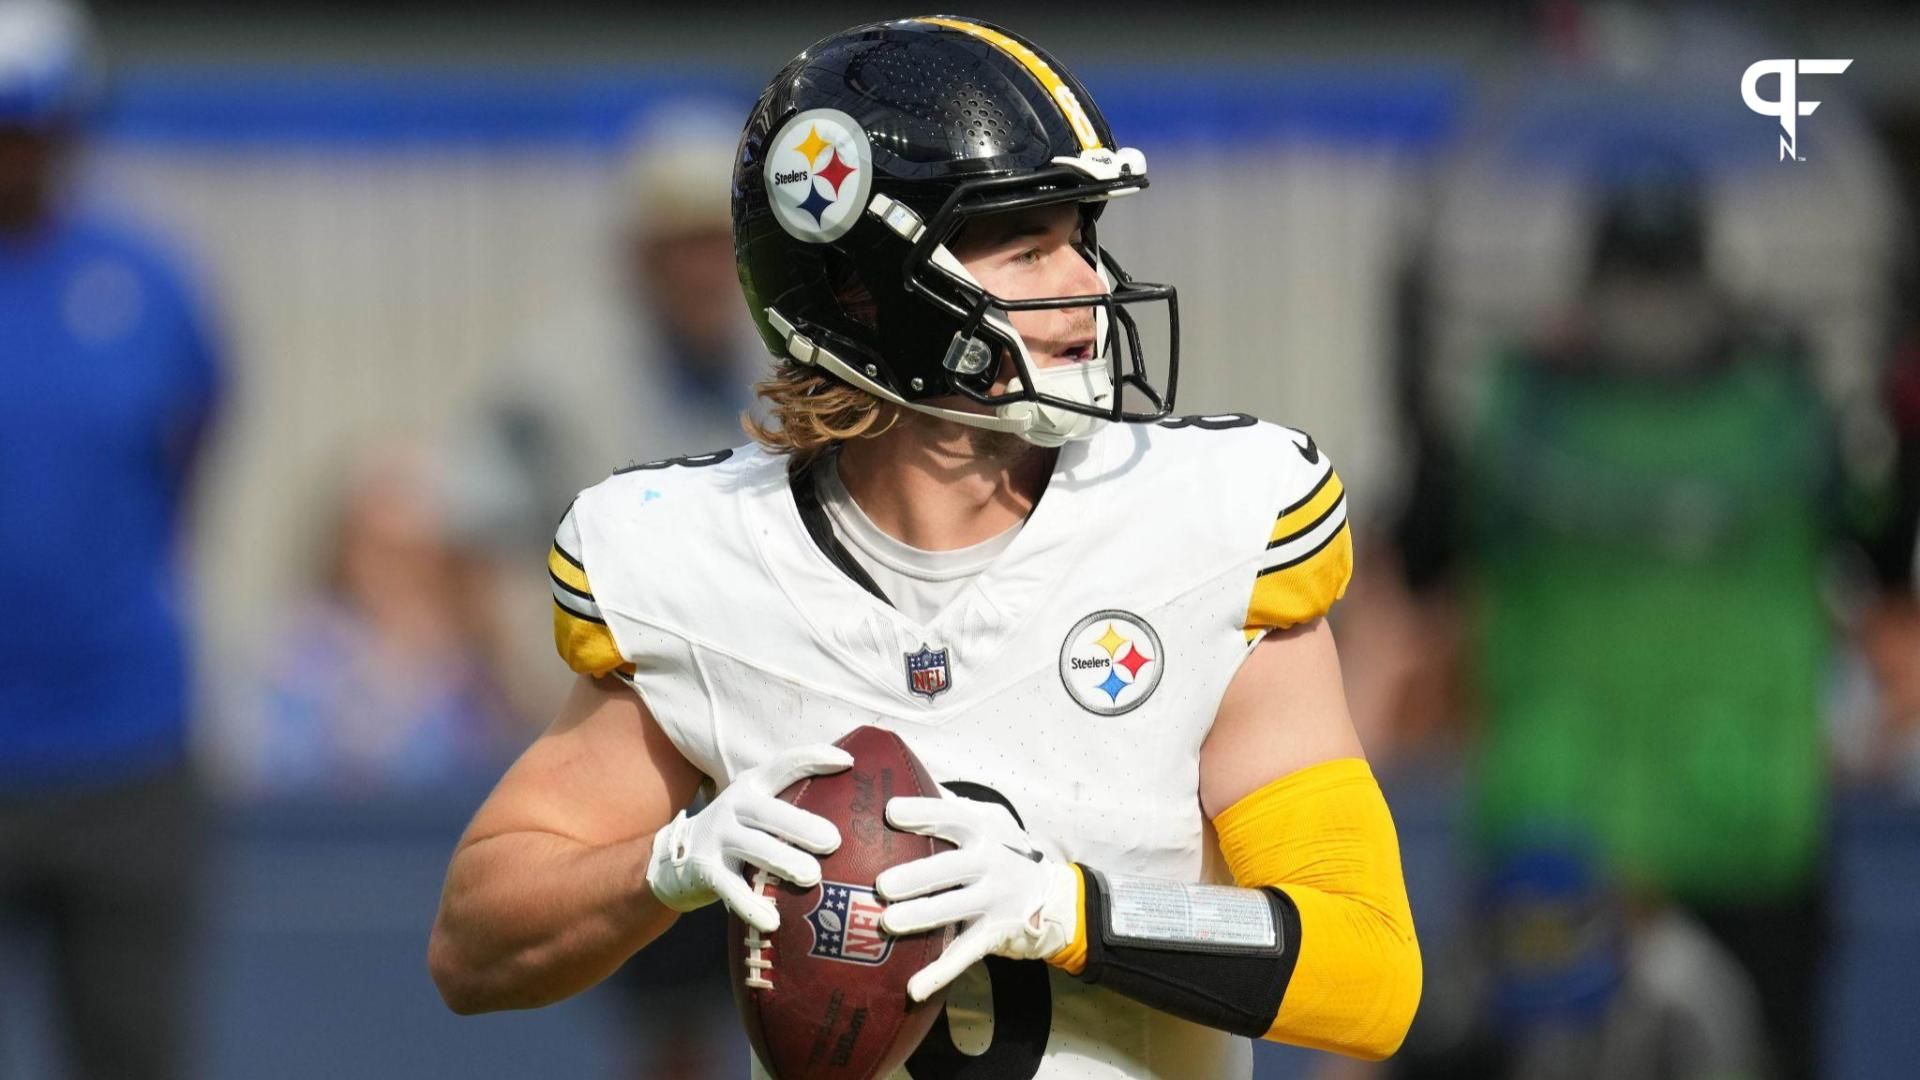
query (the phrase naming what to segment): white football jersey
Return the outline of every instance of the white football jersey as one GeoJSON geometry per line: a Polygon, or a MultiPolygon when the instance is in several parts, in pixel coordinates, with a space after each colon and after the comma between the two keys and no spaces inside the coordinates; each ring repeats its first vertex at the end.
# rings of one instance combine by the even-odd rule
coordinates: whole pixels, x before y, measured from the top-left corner
{"type": "MultiPolygon", "coordinates": [[[[551,560],[560,650],[576,671],[625,674],[683,755],[720,786],[793,744],[831,741],[864,723],[896,731],[943,784],[977,784],[999,794],[1051,855],[1106,870],[1194,882],[1227,880],[1198,798],[1199,753],[1226,687],[1261,632],[1321,616],[1345,588],[1352,564],[1344,494],[1329,462],[1306,434],[1242,417],[1194,417],[1150,425],[1109,425],[1096,437],[1064,447],[1049,485],[1016,540],[929,623],[907,619],[838,566],[816,504],[790,479],[787,460],[750,447],[626,469],[580,495],[561,524],[551,560]]],[[[985,964],[954,985],[946,1018],[904,1070],[915,1080],[953,1076],[964,1054],[981,1075],[1056,1078],[1227,1077],[1251,1074],[1248,1040],[1182,1021],[1035,962],[996,961],[992,995],[985,964]]]]}

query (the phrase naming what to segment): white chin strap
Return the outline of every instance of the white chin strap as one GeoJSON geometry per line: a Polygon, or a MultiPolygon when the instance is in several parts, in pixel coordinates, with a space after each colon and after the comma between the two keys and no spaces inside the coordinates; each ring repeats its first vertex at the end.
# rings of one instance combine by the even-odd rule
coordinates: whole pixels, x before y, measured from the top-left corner
{"type": "MultiPolygon", "coordinates": [[[[1030,401],[1018,401],[996,407],[990,415],[907,401],[877,381],[877,369],[870,366],[859,370],[797,331],[792,323],[771,307],[764,309],[771,325],[786,339],[788,354],[802,364],[818,367],[871,395],[921,413],[972,427],[1014,434],[1035,445],[1049,448],[1092,436],[1106,423],[1104,419],[1030,401]]],[[[1113,387],[1105,359],[1096,359],[1038,371],[1033,382],[1037,391],[1104,408],[1111,406],[1113,387]]],[[[1017,377],[1009,382],[1009,389],[1017,392],[1023,385],[1017,377]]]]}
{"type": "MultiPolygon", "coordinates": [[[[1024,440],[1043,447],[1056,447],[1068,442],[1091,437],[1107,423],[1106,419],[1031,401],[1020,401],[997,407],[996,412],[1000,417],[1021,419],[1028,425],[1018,432],[1024,440]]],[[[1111,409],[1114,389],[1105,359],[1095,359],[1068,365],[1040,369],[1034,372],[1033,388],[1036,392],[1106,409],[1111,409]]],[[[1015,392],[1023,389],[1022,381],[1017,377],[1009,381],[1009,390],[1015,392]]]]}

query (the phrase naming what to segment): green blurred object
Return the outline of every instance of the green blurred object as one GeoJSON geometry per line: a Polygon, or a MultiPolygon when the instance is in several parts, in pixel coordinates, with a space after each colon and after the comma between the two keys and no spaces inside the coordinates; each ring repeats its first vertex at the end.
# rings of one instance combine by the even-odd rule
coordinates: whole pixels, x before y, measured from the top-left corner
{"type": "Polygon", "coordinates": [[[1832,528],[1830,437],[1822,404],[1788,346],[1750,345],[1727,354],[1719,366],[1678,379],[1650,380],[1513,359],[1496,369],[1467,466],[1480,672],[1487,727],[1477,783],[1477,826],[1494,851],[1543,827],[1565,826],[1590,834],[1621,876],[1693,902],[1764,899],[1805,889],[1816,873],[1824,826],[1825,768],[1819,707],[1831,638],[1818,587],[1832,528]]]}

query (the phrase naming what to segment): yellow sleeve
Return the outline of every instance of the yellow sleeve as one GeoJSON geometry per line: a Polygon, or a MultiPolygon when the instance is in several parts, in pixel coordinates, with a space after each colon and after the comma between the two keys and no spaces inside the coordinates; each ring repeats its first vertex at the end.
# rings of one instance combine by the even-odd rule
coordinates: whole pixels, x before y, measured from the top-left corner
{"type": "Polygon", "coordinates": [[[1413,1018],[1421,994],[1422,964],[1401,870],[1396,834],[1384,796],[1364,759],[1347,758],[1317,764],[1282,777],[1241,799],[1214,819],[1222,853],[1241,887],[1277,887],[1293,901],[1300,917],[1300,955],[1267,1039],[1378,1060],[1397,1050],[1413,1018]]]}
{"type": "Polygon", "coordinates": [[[630,666],[620,652],[594,597],[580,553],[578,532],[571,509],[562,522],[548,558],[549,573],[553,602],[553,624],[556,648],[571,669],[582,674],[599,677],[630,666]]]}
{"type": "Polygon", "coordinates": [[[1344,487],[1337,473],[1308,438],[1301,455],[1311,449],[1314,468],[1300,471],[1301,482],[1277,516],[1256,574],[1245,620],[1245,632],[1249,642],[1269,630],[1283,629],[1324,615],[1344,593],[1352,573],[1353,555],[1344,487]]]}

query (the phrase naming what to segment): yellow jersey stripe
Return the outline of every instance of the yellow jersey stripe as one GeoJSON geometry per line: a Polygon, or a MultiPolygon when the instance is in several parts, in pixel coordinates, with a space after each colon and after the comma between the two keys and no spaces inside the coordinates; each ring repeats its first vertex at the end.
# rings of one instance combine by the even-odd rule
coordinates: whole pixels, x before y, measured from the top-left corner
{"type": "Polygon", "coordinates": [[[551,548],[548,563],[550,572],[555,579],[577,593],[592,596],[585,571],[569,558],[556,544],[551,548]]]}
{"type": "Polygon", "coordinates": [[[1340,526],[1317,551],[1297,562],[1275,571],[1263,572],[1256,577],[1245,623],[1248,640],[1267,629],[1283,629],[1324,615],[1343,594],[1351,577],[1353,560],[1350,529],[1343,521],[1340,526]]]}
{"type": "Polygon", "coordinates": [[[924,17],[917,21],[953,29],[987,41],[1024,66],[1035,78],[1054,101],[1080,141],[1083,150],[1099,149],[1102,144],[1088,115],[1071,88],[1049,64],[1025,44],[997,30],[964,20],[947,17],[924,17]]]}
{"type": "Polygon", "coordinates": [[[601,676],[621,668],[626,662],[605,623],[586,620],[554,603],[553,625],[556,648],[572,670],[584,675],[601,676]]]}
{"type": "Polygon", "coordinates": [[[1270,535],[1270,548],[1302,535],[1318,524],[1340,499],[1344,493],[1344,487],[1338,476],[1330,469],[1311,493],[1281,513],[1270,535]]]}

